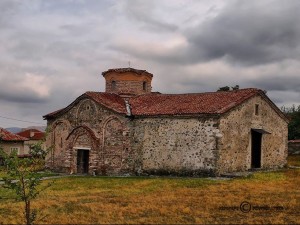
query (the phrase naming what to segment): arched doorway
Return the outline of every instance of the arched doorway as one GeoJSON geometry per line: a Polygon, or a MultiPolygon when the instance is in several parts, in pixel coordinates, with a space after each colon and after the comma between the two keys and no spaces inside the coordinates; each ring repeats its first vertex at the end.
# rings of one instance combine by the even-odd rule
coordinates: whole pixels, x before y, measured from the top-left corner
{"type": "Polygon", "coordinates": [[[70,134],[68,138],[68,139],[71,143],[69,147],[70,151],[71,165],[71,172],[74,173],[84,174],[85,173],[92,173],[96,167],[97,162],[95,161],[97,153],[97,146],[98,141],[92,130],[86,126],[82,126],[75,128],[70,134]]]}

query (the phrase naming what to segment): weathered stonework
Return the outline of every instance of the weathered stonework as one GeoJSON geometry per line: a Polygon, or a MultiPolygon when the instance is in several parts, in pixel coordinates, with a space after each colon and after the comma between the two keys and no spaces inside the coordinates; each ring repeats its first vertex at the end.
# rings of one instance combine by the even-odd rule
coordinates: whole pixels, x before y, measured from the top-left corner
{"type": "Polygon", "coordinates": [[[141,73],[142,74],[136,74],[135,72],[131,72],[135,70],[130,68],[126,69],[121,73],[114,71],[110,71],[104,72],[103,76],[105,77],[106,83],[106,92],[112,93],[123,94],[135,94],[133,95],[140,94],[151,93],[152,86],[151,88],[151,86],[152,74],[148,73],[149,72],[137,71],[141,73]]]}
{"type": "Polygon", "coordinates": [[[242,104],[221,118],[219,127],[222,137],[219,138],[218,143],[219,154],[218,165],[218,173],[238,171],[243,171],[251,169],[251,129],[262,129],[267,131],[271,134],[262,134],[261,159],[261,167],[266,169],[271,168],[282,167],[286,164],[287,150],[287,136],[288,130],[286,121],[278,115],[270,105],[263,99],[259,95],[242,104]],[[255,108],[257,104],[259,108],[258,115],[255,115],[255,108]]]}
{"type": "Polygon", "coordinates": [[[50,132],[47,138],[47,146],[53,149],[47,157],[47,166],[55,170],[70,173],[83,173],[109,175],[131,174],[135,175],[158,174],[201,175],[205,174],[218,175],[225,173],[259,168],[266,169],[282,167],[286,164],[287,150],[287,120],[277,107],[270,101],[263,91],[256,89],[247,89],[229,92],[222,92],[198,94],[166,95],[151,92],[151,84],[152,74],[145,71],[127,68],[109,70],[103,73],[106,80],[106,93],[88,92],[79,97],[67,107],[62,110],[46,115],[50,132]]]}
{"type": "Polygon", "coordinates": [[[193,118],[176,118],[172,117],[152,118],[145,118],[137,119],[134,123],[133,135],[131,144],[134,152],[137,152],[140,159],[140,170],[144,172],[155,173],[212,173],[216,167],[215,160],[217,152],[216,145],[216,135],[219,131],[216,127],[217,123],[217,119],[204,119],[201,116],[193,118]]]}
{"type": "Polygon", "coordinates": [[[62,116],[53,121],[48,121],[48,125],[51,129],[51,135],[48,136],[47,141],[47,145],[52,147],[51,154],[48,155],[47,160],[47,166],[53,169],[66,172],[77,173],[77,153],[78,149],[89,150],[89,173],[110,174],[117,174],[128,170],[129,164],[122,166],[122,162],[125,161],[129,151],[128,146],[129,141],[124,138],[127,134],[126,129],[123,124],[129,119],[113,114],[110,110],[95,104],[91,99],[81,99],[72,109],[62,116]]]}

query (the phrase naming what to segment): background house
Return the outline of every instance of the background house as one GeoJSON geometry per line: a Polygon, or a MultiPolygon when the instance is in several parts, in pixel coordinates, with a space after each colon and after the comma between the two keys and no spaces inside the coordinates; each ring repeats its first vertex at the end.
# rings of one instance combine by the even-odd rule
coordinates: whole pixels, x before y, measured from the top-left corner
{"type": "Polygon", "coordinates": [[[10,153],[13,151],[17,151],[18,155],[21,156],[28,154],[29,153],[25,151],[24,144],[25,141],[28,141],[28,139],[24,137],[12,133],[8,131],[3,128],[0,128],[0,145],[4,150],[5,152],[9,154],[10,153]]]}
{"type": "Polygon", "coordinates": [[[264,91],[253,88],[229,91],[185,94],[164,94],[151,92],[151,83],[153,75],[147,71],[130,68],[109,69],[102,73],[106,81],[106,92],[86,92],[66,107],[44,116],[50,129],[50,134],[47,138],[47,145],[55,147],[47,158],[47,166],[53,169],[73,173],[120,174],[124,173],[139,174],[153,173],[160,174],[203,174],[218,175],[223,173],[253,169],[265,169],[283,167],[286,163],[287,151],[288,121],[286,117],[268,97],[264,91]]]}
{"type": "Polygon", "coordinates": [[[22,131],[17,133],[17,135],[24,137],[27,139],[24,143],[24,154],[29,154],[31,146],[36,144],[41,143],[43,149],[45,150],[46,148],[44,141],[45,135],[45,133],[39,130],[35,129],[26,129],[22,131]]]}

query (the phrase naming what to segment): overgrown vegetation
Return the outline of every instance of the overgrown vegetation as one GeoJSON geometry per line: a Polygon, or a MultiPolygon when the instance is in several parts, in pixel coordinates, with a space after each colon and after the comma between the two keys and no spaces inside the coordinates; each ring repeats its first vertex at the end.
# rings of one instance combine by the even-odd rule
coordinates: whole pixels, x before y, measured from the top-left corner
{"type": "Polygon", "coordinates": [[[41,148],[41,144],[37,144],[32,147],[32,149],[30,153],[31,157],[25,158],[19,158],[16,151],[12,152],[8,155],[0,146],[0,157],[3,159],[4,165],[2,172],[2,179],[4,183],[3,187],[14,191],[16,195],[14,196],[16,200],[21,200],[24,204],[24,212],[25,220],[26,224],[33,224],[36,219],[37,213],[37,209],[32,209],[31,204],[33,199],[34,199],[39,195],[41,191],[50,185],[48,185],[43,188],[38,188],[42,182],[41,179],[42,176],[38,173],[43,167],[44,163],[44,159],[46,152],[41,148]]]}
{"type": "Polygon", "coordinates": [[[294,104],[292,107],[282,107],[281,109],[286,115],[290,120],[288,127],[288,139],[291,140],[300,139],[300,105],[296,107],[294,104]]]}

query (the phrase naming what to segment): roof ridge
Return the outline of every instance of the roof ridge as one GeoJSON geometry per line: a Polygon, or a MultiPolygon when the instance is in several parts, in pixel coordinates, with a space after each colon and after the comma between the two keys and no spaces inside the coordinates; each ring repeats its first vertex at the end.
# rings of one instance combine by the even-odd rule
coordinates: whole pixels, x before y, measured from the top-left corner
{"type": "Polygon", "coordinates": [[[102,72],[103,77],[104,76],[108,73],[113,72],[123,73],[128,72],[134,72],[141,75],[142,74],[144,73],[151,76],[152,78],[153,76],[154,75],[146,70],[137,69],[129,67],[126,68],[126,67],[123,68],[115,68],[109,69],[105,71],[102,72]]]}
{"type": "MultiPolygon", "coordinates": [[[[256,88],[245,88],[236,90],[195,93],[163,94],[152,93],[139,95],[128,98],[132,109],[132,115],[165,115],[210,114],[223,114],[255,95],[266,95],[263,90],[256,88]]],[[[125,98],[115,93],[92,91],[87,91],[81,95],[64,109],[46,115],[44,118],[52,118],[60,115],[68,110],[78,102],[83,99],[88,98],[103,106],[104,107],[117,113],[126,114],[126,107],[125,98]]]]}
{"type": "MultiPolygon", "coordinates": [[[[187,95],[199,95],[212,94],[227,93],[240,92],[250,90],[260,92],[258,91],[263,91],[262,89],[254,88],[246,88],[242,89],[234,90],[224,91],[220,91],[200,92],[182,93],[159,93],[160,96],[170,96],[187,95]]],[[[152,93],[147,93],[139,95],[134,96],[133,98],[136,98],[142,96],[147,96],[156,95],[156,93],[154,93],[150,92],[152,93]]]]}

